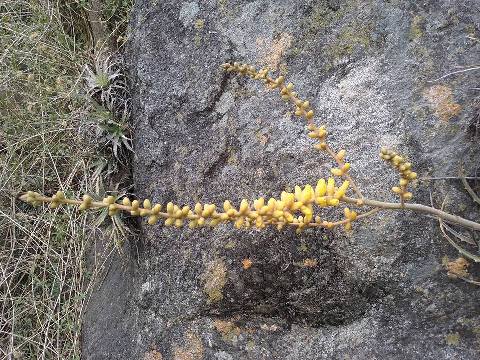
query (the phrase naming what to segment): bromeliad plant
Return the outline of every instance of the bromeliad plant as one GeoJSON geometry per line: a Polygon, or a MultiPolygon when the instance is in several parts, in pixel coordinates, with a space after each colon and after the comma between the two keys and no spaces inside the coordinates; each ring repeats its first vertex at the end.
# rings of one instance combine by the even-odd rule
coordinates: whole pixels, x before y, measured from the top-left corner
{"type": "Polygon", "coordinates": [[[196,204],[193,208],[169,202],[165,206],[154,204],[147,198],[142,202],[124,197],[121,201],[110,195],[101,201],[96,201],[89,195],[84,195],[82,200],[66,198],[63,192],[59,191],[53,196],[49,197],[30,191],[21,196],[22,200],[35,205],[48,202],[53,209],[63,204],[75,205],[81,210],[108,208],[109,215],[113,216],[121,212],[128,212],[132,216],[146,217],[148,225],[153,225],[162,220],[165,226],[182,227],[187,221],[190,228],[202,227],[206,225],[215,226],[224,223],[233,223],[236,228],[254,228],[262,229],[268,226],[276,226],[279,230],[286,226],[294,226],[298,233],[308,228],[317,227],[330,229],[342,225],[346,230],[350,230],[353,222],[374,214],[382,210],[410,210],[434,216],[442,220],[476,230],[480,230],[480,224],[432,207],[407,202],[412,199],[412,194],[407,188],[418,176],[412,169],[412,164],[400,155],[389,149],[382,149],[379,155],[399,172],[400,177],[398,186],[393,187],[392,191],[399,196],[399,203],[384,202],[365,198],[349,173],[350,165],[345,159],[346,150],[334,151],[327,141],[328,133],[324,126],[317,127],[313,122],[314,112],[309,102],[299,98],[292,83],[286,83],[283,75],[276,78],[270,77],[268,69],[257,70],[251,65],[236,63],[223,63],[223,69],[228,72],[237,73],[264,82],[267,87],[278,90],[283,100],[292,103],[295,107],[295,115],[306,120],[309,137],[317,140],[315,148],[332,157],[337,166],[331,169],[332,176],[327,179],[320,179],[315,186],[308,184],[302,187],[296,186],[294,192],[282,192],[279,199],[273,198],[268,199],[260,198],[250,202],[244,198],[236,208],[229,200],[225,200],[222,210],[213,204],[196,204]],[[337,207],[344,203],[344,218],[336,221],[332,221],[322,218],[317,210],[323,208],[337,207]],[[359,208],[369,208],[364,212],[359,214],[359,208]],[[342,183],[337,183],[336,178],[340,179],[342,183]],[[350,191],[354,196],[347,196],[350,191]]]}

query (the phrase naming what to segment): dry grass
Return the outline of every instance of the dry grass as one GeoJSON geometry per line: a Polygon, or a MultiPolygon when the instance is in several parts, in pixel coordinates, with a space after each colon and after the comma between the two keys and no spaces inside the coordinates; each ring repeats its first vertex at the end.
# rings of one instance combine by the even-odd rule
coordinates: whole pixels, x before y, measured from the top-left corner
{"type": "Polygon", "coordinates": [[[79,196],[86,192],[94,193],[98,188],[99,179],[98,164],[109,162],[111,158],[100,151],[85,128],[89,118],[94,111],[92,102],[83,89],[82,72],[89,61],[89,36],[84,32],[85,24],[75,18],[76,6],[48,2],[9,0],[0,4],[0,107],[0,359],[80,359],[81,316],[86,304],[87,295],[96,276],[95,267],[88,272],[85,265],[85,253],[93,237],[103,236],[101,228],[85,215],[69,208],[53,209],[42,207],[34,209],[18,201],[16,197],[21,191],[34,190],[48,194],[60,189],[71,195],[79,196]]]}

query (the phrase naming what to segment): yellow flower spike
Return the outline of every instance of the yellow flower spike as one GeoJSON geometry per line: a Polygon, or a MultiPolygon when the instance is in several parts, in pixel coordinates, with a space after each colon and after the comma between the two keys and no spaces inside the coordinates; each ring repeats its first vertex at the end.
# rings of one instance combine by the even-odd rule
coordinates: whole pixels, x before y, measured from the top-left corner
{"type": "Polygon", "coordinates": [[[403,199],[406,200],[411,200],[413,196],[411,192],[407,192],[403,194],[403,199]]]}
{"type": "Polygon", "coordinates": [[[248,213],[249,209],[249,205],[247,200],[246,199],[242,199],[241,204],[240,202],[239,213],[242,215],[244,215],[248,213]]]}
{"type": "Polygon", "coordinates": [[[308,120],[309,120],[313,119],[314,115],[314,114],[313,110],[309,110],[306,114],[307,115],[305,115],[308,120]]]}
{"type": "Polygon", "coordinates": [[[154,225],[158,222],[159,218],[158,216],[154,215],[153,215],[149,217],[147,222],[148,222],[149,225],[154,225]]]}
{"type": "Polygon", "coordinates": [[[151,209],[152,205],[150,200],[149,199],[145,199],[143,202],[143,207],[147,209],[151,209]]]}
{"type": "Polygon", "coordinates": [[[343,169],[341,169],[343,173],[347,172],[350,169],[351,165],[350,163],[345,163],[342,168],[343,169]]]}
{"type": "Polygon", "coordinates": [[[184,206],[181,210],[182,214],[184,217],[188,215],[190,212],[190,207],[188,206],[184,206]]]}
{"type": "Polygon", "coordinates": [[[319,179],[316,186],[315,190],[315,194],[317,197],[322,196],[324,196],[326,193],[326,189],[327,187],[325,179],[319,179]]]}
{"type": "Polygon", "coordinates": [[[349,184],[350,184],[349,181],[344,181],[340,187],[337,190],[334,195],[334,198],[339,199],[340,199],[345,195],[347,190],[348,190],[349,184]]]}
{"type": "Polygon", "coordinates": [[[173,218],[167,218],[165,221],[165,226],[170,226],[174,224],[175,223],[175,219],[173,218]]]}
{"type": "Polygon", "coordinates": [[[327,185],[326,192],[328,196],[332,196],[334,195],[335,187],[335,182],[334,178],[329,178],[327,182],[327,185]]]}
{"type": "Polygon", "coordinates": [[[341,176],[343,175],[343,171],[341,169],[337,168],[333,168],[332,167],[331,172],[334,176],[341,176]]]}
{"type": "Polygon", "coordinates": [[[391,189],[394,193],[399,194],[403,193],[402,192],[402,189],[399,187],[392,187],[392,189],[391,189]]]}
{"type": "Polygon", "coordinates": [[[229,200],[225,200],[223,206],[225,212],[226,212],[231,209],[233,208],[233,207],[230,202],[229,200]]]}
{"type": "MultiPolygon", "coordinates": [[[[202,213],[203,209],[202,205],[200,203],[196,203],[196,206],[195,204],[194,210],[195,214],[200,215],[202,213]]],[[[167,208],[168,210],[168,205],[167,208]]]]}
{"type": "Polygon", "coordinates": [[[122,204],[125,206],[131,206],[131,202],[129,198],[128,197],[124,197],[122,200],[122,204]]]}

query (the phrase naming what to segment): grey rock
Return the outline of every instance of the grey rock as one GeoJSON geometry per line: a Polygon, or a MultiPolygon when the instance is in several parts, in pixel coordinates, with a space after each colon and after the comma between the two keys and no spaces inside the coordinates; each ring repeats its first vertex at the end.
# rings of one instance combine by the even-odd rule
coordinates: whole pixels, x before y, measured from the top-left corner
{"type": "MultiPolygon", "coordinates": [[[[222,72],[221,63],[234,60],[275,68],[293,82],[301,98],[309,99],[317,114],[317,123],[328,126],[331,144],[337,149],[346,148],[353,175],[368,198],[395,200],[389,189],[398,181],[396,173],[378,158],[379,146],[389,146],[408,156],[421,177],[456,176],[462,165],[471,174],[479,162],[478,139],[478,71],[465,72],[434,81],[454,69],[478,63],[480,15],[478,1],[395,1],[227,0],[190,2],[137,0],[134,8],[128,56],[133,85],[135,150],[134,173],[137,195],[159,203],[193,204],[197,201],[221,205],[225,198],[237,203],[243,198],[278,196],[286,187],[314,182],[327,175],[332,162],[313,148],[302,121],[292,117],[276,91],[267,91],[261,83],[222,72]]],[[[356,224],[351,236],[339,231],[310,230],[298,236],[291,230],[275,231],[236,230],[229,226],[198,230],[142,226],[142,247],[131,255],[133,271],[122,281],[123,297],[110,299],[121,312],[123,327],[116,326],[95,305],[88,310],[92,319],[86,326],[85,358],[144,359],[151,350],[162,354],[164,359],[478,359],[480,355],[480,288],[446,276],[442,257],[456,258],[459,254],[442,238],[437,221],[408,212],[385,212],[356,224]],[[300,266],[307,257],[317,259],[317,267],[300,266]],[[109,333],[104,342],[88,340],[104,331],[109,333]],[[254,266],[244,271],[241,261],[249,257],[254,266]]],[[[437,208],[448,194],[446,209],[480,222],[480,214],[458,181],[421,181],[415,190],[415,201],[430,204],[430,192],[437,208]]],[[[102,298],[118,279],[112,274],[95,296],[102,298]]]]}

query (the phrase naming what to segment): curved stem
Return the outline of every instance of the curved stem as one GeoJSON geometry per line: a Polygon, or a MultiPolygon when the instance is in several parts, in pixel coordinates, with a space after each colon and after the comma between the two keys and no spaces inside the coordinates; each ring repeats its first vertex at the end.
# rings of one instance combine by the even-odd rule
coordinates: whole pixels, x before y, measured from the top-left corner
{"type": "MultiPolygon", "coordinates": [[[[450,214],[441,210],[435,208],[420,204],[412,203],[393,203],[374,200],[363,198],[363,204],[378,207],[383,209],[398,210],[410,210],[421,213],[429,214],[437,217],[446,221],[467,227],[475,230],[480,231],[480,224],[470,220],[465,219],[459,216],[450,214]]],[[[341,201],[352,204],[357,204],[359,199],[347,197],[343,197],[341,201]]]]}

